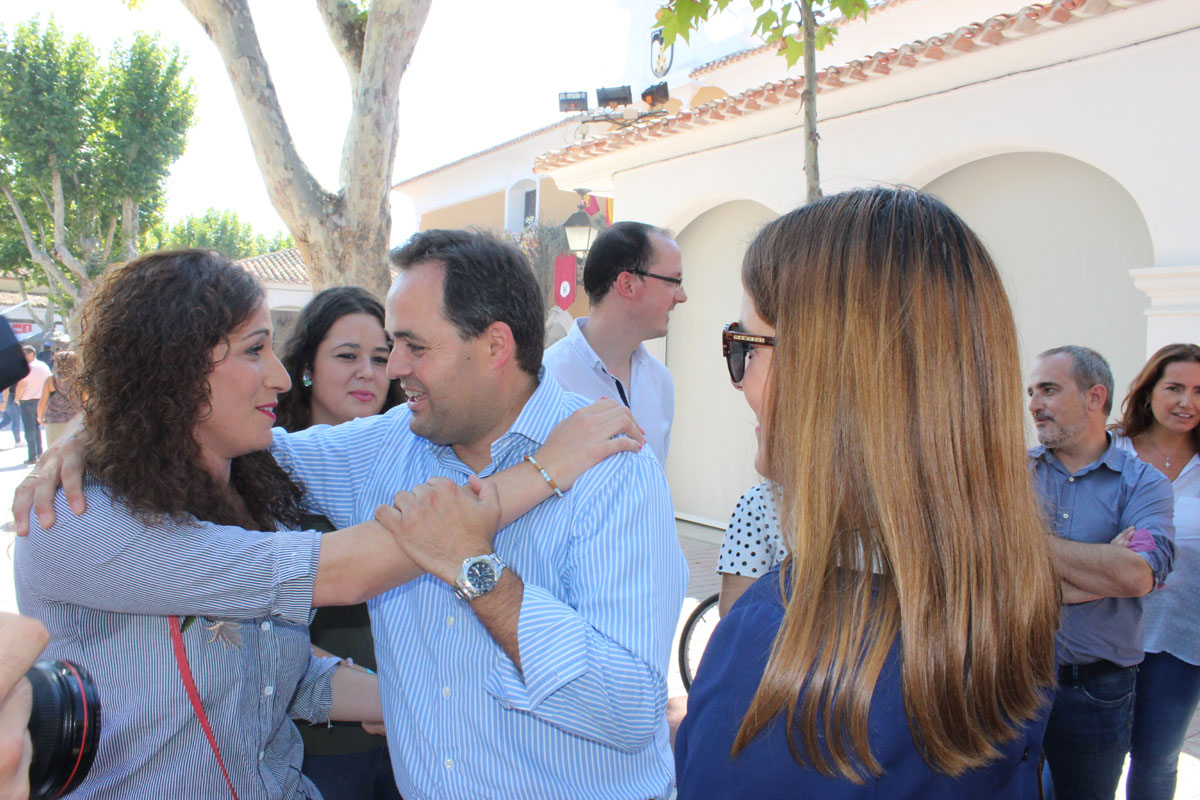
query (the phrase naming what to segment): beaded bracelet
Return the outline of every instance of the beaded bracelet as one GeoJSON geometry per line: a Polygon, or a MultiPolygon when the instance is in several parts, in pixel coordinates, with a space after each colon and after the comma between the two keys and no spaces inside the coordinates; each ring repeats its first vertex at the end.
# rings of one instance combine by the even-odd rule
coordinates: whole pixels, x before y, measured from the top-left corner
{"type": "Polygon", "coordinates": [[[536,468],[547,483],[553,492],[558,498],[562,498],[564,494],[550,475],[537,461],[532,455],[525,455],[524,460],[528,462],[536,468]]]}

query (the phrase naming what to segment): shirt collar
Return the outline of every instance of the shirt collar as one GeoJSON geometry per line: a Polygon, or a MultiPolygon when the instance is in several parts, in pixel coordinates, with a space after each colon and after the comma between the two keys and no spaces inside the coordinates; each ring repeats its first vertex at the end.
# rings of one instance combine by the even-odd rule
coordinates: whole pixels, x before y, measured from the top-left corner
{"type": "MultiPolygon", "coordinates": [[[[608,375],[608,371],[603,362],[591,346],[583,334],[582,329],[591,317],[581,317],[576,319],[566,337],[569,346],[573,348],[584,362],[608,375]]],[[[631,355],[631,366],[635,365],[649,357],[649,351],[645,348],[644,343],[640,343],[631,355]]]]}
{"type": "MultiPolygon", "coordinates": [[[[1122,472],[1127,455],[1117,444],[1111,431],[1105,431],[1108,443],[1107,448],[1100,458],[1076,472],[1076,476],[1085,474],[1102,465],[1117,473],[1122,472]]],[[[1029,451],[1031,459],[1050,464],[1064,473],[1068,472],[1054,453],[1044,445],[1040,444],[1029,451]]]]}
{"type": "MultiPolygon", "coordinates": [[[[564,416],[562,409],[564,392],[555,380],[547,378],[544,367],[538,371],[538,385],[508,430],[491,444],[492,468],[479,473],[484,477],[509,465],[509,460],[504,456],[517,448],[521,454],[532,452],[544,442],[555,426],[564,416]]],[[[429,442],[430,452],[440,460],[452,459],[458,462],[451,445],[439,445],[429,442]]]]}

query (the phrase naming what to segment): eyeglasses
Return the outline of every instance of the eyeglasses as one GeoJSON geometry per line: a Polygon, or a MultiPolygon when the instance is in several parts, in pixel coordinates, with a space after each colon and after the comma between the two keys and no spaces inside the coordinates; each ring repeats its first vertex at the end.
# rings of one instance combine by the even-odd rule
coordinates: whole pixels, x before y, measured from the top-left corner
{"type": "Polygon", "coordinates": [[[738,322],[731,322],[724,326],[722,334],[722,348],[731,380],[735,383],[739,383],[745,378],[746,354],[755,347],[775,347],[775,337],[755,335],[742,332],[738,322]]]}
{"type": "Polygon", "coordinates": [[[672,284],[677,288],[681,288],[684,280],[681,278],[671,277],[643,271],[629,271],[633,274],[641,276],[654,278],[672,284]]]}

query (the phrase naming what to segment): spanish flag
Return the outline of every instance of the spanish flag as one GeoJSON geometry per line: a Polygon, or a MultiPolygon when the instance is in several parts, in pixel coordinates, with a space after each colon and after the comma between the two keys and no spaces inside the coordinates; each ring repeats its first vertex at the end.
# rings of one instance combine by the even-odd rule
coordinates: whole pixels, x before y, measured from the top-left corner
{"type": "Polygon", "coordinates": [[[585,208],[586,213],[591,216],[603,213],[606,226],[612,224],[613,218],[613,199],[594,195],[588,193],[585,208]]]}

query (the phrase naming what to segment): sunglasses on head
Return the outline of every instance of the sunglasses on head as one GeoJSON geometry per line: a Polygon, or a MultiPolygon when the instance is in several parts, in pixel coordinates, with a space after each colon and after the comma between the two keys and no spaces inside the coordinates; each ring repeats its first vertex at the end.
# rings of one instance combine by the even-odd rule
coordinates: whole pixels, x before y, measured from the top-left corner
{"type": "Polygon", "coordinates": [[[731,380],[735,383],[740,383],[745,377],[746,354],[755,347],[775,347],[775,337],[748,334],[742,331],[739,322],[731,322],[724,326],[722,334],[722,348],[731,380]]]}

